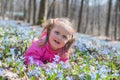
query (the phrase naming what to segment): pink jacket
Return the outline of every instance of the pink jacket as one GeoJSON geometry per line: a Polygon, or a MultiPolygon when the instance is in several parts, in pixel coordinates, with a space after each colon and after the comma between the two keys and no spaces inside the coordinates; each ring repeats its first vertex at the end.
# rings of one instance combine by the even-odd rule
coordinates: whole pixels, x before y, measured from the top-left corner
{"type": "MultiPolygon", "coordinates": [[[[57,52],[58,53],[66,54],[66,52],[62,49],[55,50],[57,51],[51,49],[49,43],[47,43],[44,45],[40,47],[37,45],[37,41],[40,41],[38,40],[36,41],[33,41],[31,45],[26,51],[24,57],[24,62],[27,66],[29,62],[30,63],[35,64],[39,66],[39,65],[44,64],[48,62],[53,62],[53,58],[54,58],[56,54],[57,56],[57,52]]],[[[69,58],[70,57],[64,58],[62,56],[58,56],[60,57],[59,61],[64,61],[64,62],[68,60],[69,58]]]]}

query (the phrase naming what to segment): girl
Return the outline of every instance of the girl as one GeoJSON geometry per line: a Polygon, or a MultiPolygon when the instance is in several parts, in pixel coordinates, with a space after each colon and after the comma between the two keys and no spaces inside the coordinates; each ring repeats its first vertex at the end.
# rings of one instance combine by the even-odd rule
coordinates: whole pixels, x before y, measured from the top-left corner
{"type": "Polygon", "coordinates": [[[58,62],[61,61],[65,62],[69,59],[70,49],[70,48],[72,44],[75,40],[73,37],[74,32],[75,32],[72,27],[72,25],[69,21],[68,19],[62,18],[55,18],[57,19],[52,19],[48,20],[48,22],[42,27],[44,27],[41,35],[40,36],[39,40],[33,42],[32,44],[27,50],[24,56],[25,58],[24,57],[24,62],[26,65],[30,64],[34,64],[39,66],[42,65],[46,64],[48,62],[53,62],[55,55],[59,56],[59,58],[58,62]]]}

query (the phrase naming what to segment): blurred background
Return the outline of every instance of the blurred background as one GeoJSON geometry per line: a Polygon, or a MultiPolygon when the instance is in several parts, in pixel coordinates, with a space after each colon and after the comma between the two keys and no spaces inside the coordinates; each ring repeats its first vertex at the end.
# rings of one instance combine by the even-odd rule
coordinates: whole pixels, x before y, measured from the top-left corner
{"type": "Polygon", "coordinates": [[[31,24],[32,25],[39,25],[43,23],[45,21],[50,18],[62,17],[66,17],[70,18],[70,19],[74,25],[74,29],[75,28],[77,32],[84,34],[88,34],[94,36],[100,36],[105,37],[111,40],[120,40],[120,0],[0,0],[0,20],[14,20],[26,22],[31,24]]]}

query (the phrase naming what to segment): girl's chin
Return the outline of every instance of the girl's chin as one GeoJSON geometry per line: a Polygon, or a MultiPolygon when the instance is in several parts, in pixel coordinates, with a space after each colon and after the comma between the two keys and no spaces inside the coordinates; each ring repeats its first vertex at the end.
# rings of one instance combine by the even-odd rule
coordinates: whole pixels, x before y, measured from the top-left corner
{"type": "Polygon", "coordinates": [[[56,50],[60,48],[52,47],[51,46],[52,50],[56,50]]]}
{"type": "Polygon", "coordinates": [[[59,45],[52,44],[51,47],[54,51],[55,50],[59,49],[57,46],[59,45]]]}

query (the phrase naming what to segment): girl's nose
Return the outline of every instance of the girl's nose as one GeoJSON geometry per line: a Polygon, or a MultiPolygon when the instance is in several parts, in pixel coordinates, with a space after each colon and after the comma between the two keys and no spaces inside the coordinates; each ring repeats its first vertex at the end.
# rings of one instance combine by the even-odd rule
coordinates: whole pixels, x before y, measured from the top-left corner
{"type": "Polygon", "coordinates": [[[62,40],[62,37],[60,36],[58,36],[58,40],[62,40]]]}

